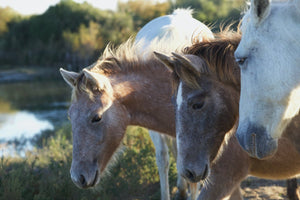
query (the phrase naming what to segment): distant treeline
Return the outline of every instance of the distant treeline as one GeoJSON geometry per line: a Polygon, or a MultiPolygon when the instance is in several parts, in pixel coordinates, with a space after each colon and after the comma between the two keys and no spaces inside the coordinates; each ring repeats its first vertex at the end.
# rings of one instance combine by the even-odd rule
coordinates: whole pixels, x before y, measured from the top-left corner
{"type": "Polygon", "coordinates": [[[117,11],[113,11],[101,10],[93,7],[87,3],[78,4],[71,0],[62,0],[54,6],[49,7],[47,11],[41,15],[23,16],[9,8],[0,8],[0,65],[32,65],[57,67],[61,66],[82,67],[86,66],[94,62],[99,56],[109,42],[117,45],[126,40],[137,32],[141,27],[154,18],[163,15],[171,13],[174,8],[182,7],[195,9],[194,17],[208,24],[216,25],[222,21],[228,22],[234,20],[239,20],[244,4],[244,0],[170,0],[163,3],[154,3],[144,0],[129,0],[127,3],[119,2],[117,11]]]}

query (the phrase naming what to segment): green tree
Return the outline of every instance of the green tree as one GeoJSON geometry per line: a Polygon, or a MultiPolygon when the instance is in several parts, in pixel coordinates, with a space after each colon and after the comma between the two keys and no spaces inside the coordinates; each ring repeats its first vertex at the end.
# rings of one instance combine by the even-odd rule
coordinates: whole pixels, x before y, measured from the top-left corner
{"type": "Polygon", "coordinates": [[[225,21],[237,21],[240,19],[241,13],[242,10],[245,5],[244,0],[175,0],[172,6],[173,7],[182,7],[186,8],[189,7],[193,9],[194,9],[196,18],[203,22],[217,25],[225,21]]]}
{"type": "Polygon", "coordinates": [[[157,17],[167,14],[170,9],[170,4],[169,2],[159,3],[153,3],[152,1],[146,0],[129,0],[129,1],[125,3],[121,2],[118,3],[118,11],[130,14],[132,16],[134,23],[134,28],[137,29],[141,28],[144,25],[148,22],[157,17]]]}
{"type": "Polygon", "coordinates": [[[18,21],[14,21],[8,24],[6,33],[0,36],[0,64],[29,65],[47,65],[58,66],[62,64],[67,64],[84,66],[96,60],[100,53],[109,41],[119,44],[125,40],[134,33],[133,28],[133,22],[131,16],[125,13],[118,13],[111,11],[105,11],[97,9],[86,3],[79,4],[69,0],[62,0],[56,5],[52,6],[44,13],[40,15],[35,15],[28,17],[24,17],[18,21]]]}
{"type": "Polygon", "coordinates": [[[100,34],[101,29],[99,24],[92,21],[90,21],[89,25],[87,28],[84,24],[80,24],[79,31],[75,33],[70,32],[69,30],[64,32],[63,33],[63,38],[65,42],[66,42],[70,52],[74,52],[80,59],[84,59],[92,57],[97,49],[102,49],[103,47],[103,43],[102,38],[100,34]]]}
{"type": "Polygon", "coordinates": [[[19,17],[20,19],[20,15],[12,9],[8,7],[4,8],[1,8],[0,6],[0,36],[9,31],[8,27],[8,23],[10,23],[10,22],[18,19],[19,17]]]}

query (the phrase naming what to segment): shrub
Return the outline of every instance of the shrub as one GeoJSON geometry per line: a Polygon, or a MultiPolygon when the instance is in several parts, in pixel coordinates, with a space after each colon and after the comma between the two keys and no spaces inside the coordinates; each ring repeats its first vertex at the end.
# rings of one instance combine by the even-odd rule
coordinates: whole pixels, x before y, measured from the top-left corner
{"type": "MultiPolygon", "coordinates": [[[[160,199],[159,177],[155,161],[155,152],[154,147],[146,130],[139,127],[129,127],[127,131],[127,135],[124,140],[124,150],[106,176],[101,181],[99,185],[95,189],[83,190],[77,188],[71,181],[69,170],[71,165],[72,155],[72,143],[70,139],[70,126],[66,125],[55,132],[55,134],[44,141],[42,148],[36,148],[31,151],[27,151],[25,157],[2,157],[0,164],[0,200],[29,199],[39,200],[56,199],[54,200],[65,199],[72,199],[76,200],[91,199],[111,200],[118,199],[160,199]]],[[[176,173],[175,164],[172,158],[170,174],[171,185],[174,185],[176,181],[176,173]]]]}

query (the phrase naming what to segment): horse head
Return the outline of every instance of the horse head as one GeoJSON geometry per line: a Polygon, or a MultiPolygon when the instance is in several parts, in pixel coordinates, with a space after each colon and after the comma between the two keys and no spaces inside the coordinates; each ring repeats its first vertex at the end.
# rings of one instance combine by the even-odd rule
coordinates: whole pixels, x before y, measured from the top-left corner
{"type": "Polygon", "coordinates": [[[83,69],[81,73],[72,72],[61,69],[60,72],[66,82],[73,88],[72,101],[68,113],[72,125],[73,139],[73,157],[71,169],[70,171],[73,182],[80,188],[86,188],[95,186],[100,181],[100,177],[119,145],[124,135],[128,122],[128,114],[126,110],[116,98],[109,79],[105,76],[87,69],[83,69]]]}
{"type": "Polygon", "coordinates": [[[253,157],[261,159],[272,156],[277,151],[278,141],[287,125],[299,111],[300,107],[300,69],[299,65],[300,61],[300,44],[299,40],[300,36],[300,19],[299,0],[284,2],[275,2],[271,4],[269,0],[252,0],[250,9],[243,18],[241,27],[242,35],[241,41],[235,53],[235,57],[241,68],[241,92],[239,114],[239,124],[237,132],[237,137],[242,147],[253,157]]]}
{"type": "MultiPolygon", "coordinates": [[[[156,52],[156,56],[173,72],[173,86],[175,87],[176,105],[176,133],[178,152],[177,166],[181,175],[193,182],[197,182],[206,178],[209,173],[211,164],[217,156],[226,133],[234,126],[238,116],[238,110],[239,90],[237,90],[235,84],[225,84],[217,79],[221,78],[228,81],[232,78],[232,81],[236,82],[235,78],[224,75],[228,72],[222,72],[219,70],[220,74],[215,74],[216,70],[212,69],[212,64],[209,60],[197,55],[189,54],[184,55],[173,53],[173,56],[167,56],[156,52]]],[[[218,63],[233,63],[231,62],[226,62],[222,60],[218,63]]],[[[217,52],[214,59],[218,59],[217,52]]],[[[211,55],[208,51],[206,56],[211,55]]],[[[221,52],[220,55],[225,56],[221,52]]]]}

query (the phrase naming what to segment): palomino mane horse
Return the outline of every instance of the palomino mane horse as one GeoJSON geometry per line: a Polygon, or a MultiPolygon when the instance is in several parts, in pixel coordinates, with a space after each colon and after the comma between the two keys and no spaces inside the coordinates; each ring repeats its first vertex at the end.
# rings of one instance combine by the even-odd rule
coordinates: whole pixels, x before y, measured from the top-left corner
{"type": "Polygon", "coordinates": [[[62,74],[67,83],[71,85],[73,89],[72,96],[72,102],[68,112],[72,126],[73,136],[73,158],[71,170],[71,175],[75,184],[82,188],[94,186],[100,180],[100,176],[118,148],[128,125],[139,125],[175,137],[175,131],[174,120],[169,116],[174,116],[173,106],[171,104],[170,82],[169,73],[159,62],[153,59],[145,60],[142,55],[138,56],[135,52],[135,46],[131,39],[117,49],[107,48],[100,59],[93,65],[84,69],[79,73],[62,71],[62,74]],[[164,103],[164,107],[159,106],[158,102],[164,103]]]}
{"type": "MultiPolygon", "coordinates": [[[[270,0],[251,0],[251,5],[250,9],[243,18],[241,29],[243,35],[240,43],[235,53],[235,57],[240,65],[241,71],[241,89],[239,125],[237,132],[238,140],[240,144],[251,156],[262,159],[271,156],[276,152],[278,138],[280,138],[286,127],[292,120],[294,116],[298,115],[300,110],[300,63],[300,0],[294,0],[275,2],[270,3],[270,0]]],[[[300,151],[299,131],[294,137],[295,143],[300,151]]]]}
{"type": "MultiPolygon", "coordinates": [[[[214,39],[197,43],[183,51],[184,54],[178,54],[174,53],[172,57],[156,53],[157,57],[169,68],[173,71],[176,100],[176,133],[178,153],[177,160],[178,169],[180,174],[192,182],[204,181],[205,185],[200,192],[199,199],[211,200],[222,199],[243,199],[240,190],[240,184],[247,176],[251,175],[263,178],[274,179],[284,179],[293,177],[300,173],[300,155],[290,140],[288,132],[299,131],[299,127],[292,125],[279,141],[278,150],[273,157],[266,160],[261,160],[250,157],[239,145],[235,136],[238,120],[238,116],[240,85],[239,67],[234,58],[233,54],[239,43],[241,34],[225,31],[214,39]]],[[[300,116],[294,119],[299,124],[300,116]]]]}
{"type": "MultiPolygon", "coordinates": [[[[90,187],[95,185],[99,180],[99,175],[104,169],[118,147],[121,139],[125,133],[124,127],[136,124],[153,129],[149,133],[155,145],[157,163],[159,171],[161,187],[161,199],[169,199],[168,170],[169,166],[168,157],[168,150],[163,136],[157,134],[154,130],[158,130],[162,132],[166,130],[168,134],[175,135],[174,122],[165,121],[161,119],[169,114],[169,119],[173,112],[169,111],[171,108],[166,101],[169,97],[169,93],[164,91],[161,96],[155,87],[165,87],[166,90],[170,88],[169,84],[165,79],[169,73],[166,74],[163,65],[159,71],[154,67],[148,66],[154,63],[144,60],[151,60],[151,49],[162,50],[167,53],[174,50],[183,44],[191,44],[191,35],[196,34],[201,41],[201,37],[212,37],[211,31],[203,24],[193,18],[189,9],[177,9],[170,15],[160,17],[153,20],[143,27],[139,32],[134,43],[130,41],[122,45],[117,49],[108,47],[98,62],[78,73],[61,70],[64,79],[73,87],[72,104],[69,111],[70,116],[72,112],[71,122],[73,126],[74,147],[72,168],[71,173],[74,183],[80,187],[90,187]],[[98,144],[99,154],[90,156],[95,158],[93,164],[87,159],[79,156],[95,153],[97,149],[93,151],[89,152],[89,145],[92,144],[96,148],[97,145],[89,140],[82,140],[85,136],[81,138],[80,131],[87,132],[96,132],[102,141],[98,144]],[[90,123],[98,124],[99,130],[87,128],[77,124],[72,118],[81,118],[88,117],[89,113],[84,113],[78,112],[87,109],[91,110],[99,106],[98,111],[94,112],[94,116],[89,116],[90,123]],[[165,109],[169,109],[166,113],[164,109],[158,109],[149,103],[150,94],[155,99],[164,103],[165,109]],[[115,128],[117,124],[104,120],[104,116],[116,116],[115,110],[117,110],[119,115],[125,116],[113,118],[122,126],[115,128]],[[163,77],[165,74],[164,80],[151,77],[156,74],[151,71],[158,71],[163,77]],[[114,145],[106,148],[104,144],[110,142],[113,140],[114,145]],[[167,122],[168,126],[157,126],[158,122],[163,123],[167,122]],[[180,21],[191,22],[184,25],[184,31],[180,21]],[[136,110],[131,110],[133,105],[137,106],[136,110]],[[96,164],[96,159],[105,159],[100,161],[96,164]],[[150,83],[155,80],[158,84],[150,83]],[[151,112],[148,111],[152,109],[156,109],[151,112]],[[126,111],[133,112],[128,114],[126,111]],[[148,76],[141,75],[145,73],[148,76]],[[86,103],[83,99],[87,99],[86,103]],[[100,163],[102,168],[99,168],[100,163]],[[138,56],[135,54],[142,54],[138,56]],[[81,167],[80,164],[85,165],[81,167]]],[[[177,181],[178,193],[178,198],[183,198],[186,194],[186,184],[183,179],[179,176],[177,181]]],[[[194,191],[191,191],[191,196],[194,200],[196,193],[194,183],[194,191]]],[[[87,120],[79,122],[83,125],[87,120]]]]}

